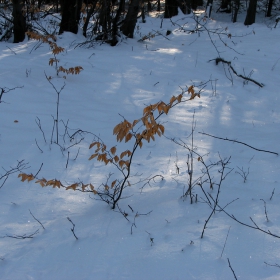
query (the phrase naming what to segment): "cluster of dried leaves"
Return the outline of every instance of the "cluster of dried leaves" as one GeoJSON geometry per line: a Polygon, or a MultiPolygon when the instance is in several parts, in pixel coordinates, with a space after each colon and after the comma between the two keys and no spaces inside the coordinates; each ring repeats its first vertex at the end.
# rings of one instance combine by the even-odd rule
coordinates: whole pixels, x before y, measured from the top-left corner
{"type": "MultiPolygon", "coordinates": [[[[57,75],[61,72],[67,74],[76,74],[74,75],[80,74],[80,73],[83,69],[81,66],[71,67],[67,69],[62,66],[58,66],[59,60],[58,58],[57,60],[57,55],[65,51],[66,50],[62,47],[58,46],[56,43],[56,37],[53,35],[42,35],[28,30],[27,34],[30,39],[32,39],[43,42],[44,43],[49,44],[51,50],[54,57],[49,59],[49,65],[51,66],[55,65],[57,73],[57,75]]],[[[64,79],[67,76],[63,76],[64,79]]],[[[51,77],[48,78],[51,79],[51,77]]]]}

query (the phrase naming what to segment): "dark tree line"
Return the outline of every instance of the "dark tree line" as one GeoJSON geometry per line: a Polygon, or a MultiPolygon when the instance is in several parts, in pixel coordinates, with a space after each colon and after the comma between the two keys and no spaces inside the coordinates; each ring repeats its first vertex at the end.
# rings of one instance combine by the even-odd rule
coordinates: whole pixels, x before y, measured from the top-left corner
{"type": "MultiPolygon", "coordinates": [[[[26,31],[32,29],[32,21],[36,18],[43,18],[50,14],[61,13],[61,19],[59,25],[59,34],[68,31],[76,34],[79,29],[79,24],[83,24],[83,35],[88,38],[105,41],[114,46],[118,43],[120,34],[121,33],[130,38],[133,38],[134,30],[141,12],[142,14],[142,21],[145,21],[145,10],[150,12],[153,8],[159,11],[164,8],[164,18],[170,18],[177,15],[179,8],[184,14],[189,14],[199,6],[205,5],[205,11],[210,18],[213,5],[213,0],[185,0],[166,0],[162,3],[161,0],[59,0],[0,0],[0,40],[4,40],[13,34],[14,42],[17,43],[24,40],[26,31]],[[10,17],[7,11],[10,11],[10,17]]],[[[244,24],[249,25],[255,22],[257,7],[259,2],[265,3],[266,9],[266,16],[271,16],[275,0],[249,0],[249,4],[247,10],[247,15],[244,24]]],[[[236,21],[241,6],[248,2],[244,0],[218,0],[219,7],[218,11],[232,13],[232,22],[236,21]]]]}

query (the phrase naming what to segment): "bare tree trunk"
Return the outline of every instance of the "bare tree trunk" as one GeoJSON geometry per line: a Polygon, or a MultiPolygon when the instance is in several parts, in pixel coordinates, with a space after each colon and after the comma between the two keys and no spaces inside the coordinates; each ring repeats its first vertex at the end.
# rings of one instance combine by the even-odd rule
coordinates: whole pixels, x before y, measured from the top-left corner
{"type": "Polygon", "coordinates": [[[87,13],[87,17],[85,22],[83,26],[83,34],[86,38],[87,35],[86,32],[87,34],[87,30],[89,22],[89,21],[95,10],[96,4],[97,4],[97,0],[95,0],[95,2],[94,0],[90,9],[87,13]]]}
{"type": "Polygon", "coordinates": [[[126,17],[125,18],[123,25],[121,26],[121,30],[124,35],[130,38],[134,38],[133,37],[134,30],[137,22],[137,17],[140,7],[140,0],[131,0],[126,17]]]}
{"type": "Polygon", "coordinates": [[[273,0],[269,0],[268,3],[267,11],[266,16],[266,17],[270,17],[271,15],[272,8],[273,4],[273,0]]]}
{"type": "Polygon", "coordinates": [[[178,4],[177,0],[166,0],[165,3],[165,9],[164,18],[170,18],[174,16],[178,15],[178,4]]]}
{"type": "Polygon", "coordinates": [[[78,25],[80,17],[80,12],[82,4],[82,0],[63,0],[61,1],[62,7],[62,17],[60,27],[59,34],[61,34],[65,31],[68,31],[77,34],[78,30],[78,25]]]}
{"type": "Polygon", "coordinates": [[[209,18],[211,17],[212,8],[213,4],[213,0],[208,0],[206,6],[206,13],[209,18]]]}
{"type": "Polygon", "coordinates": [[[113,21],[112,36],[111,46],[115,46],[118,42],[117,35],[118,31],[118,27],[117,25],[120,18],[120,16],[122,12],[124,9],[125,4],[125,0],[120,0],[118,9],[115,17],[113,21]]]}
{"type": "Polygon", "coordinates": [[[160,11],[161,9],[161,5],[160,0],[157,0],[157,11],[160,11]]]}
{"type": "Polygon", "coordinates": [[[233,18],[232,17],[232,21],[234,24],[237,20],[237,17],[240,6],[240,0],[234,0],[234,8],[233,6],[234,11],[233,18]]]}
{"type": "Polygon", "coordinates": [[[250,0],[249,5],[247,12],[246,18],[244,24],[245,25],[250,25],[254,23],[255,23],[255,19],[257,4],[257,0],[250,0]]]}
{"type": "Polygon", "coordinates": [[[110,4],[111,4],[110,0],[101,0],[103,1],[98,3],[102,3],[101,9],[99,17],[100,21],[100,25],[102,26],[103,40],[107,40],[108,39],[108,35],[110,28],[111,30],[111,25],[110,8],[111,10],[110,4]]]}
{"type": "Polygon", "coordinates": [[[18,43],[23,41],[25,39],[26,25],[26,20],[22,12],[23,6],[23,2],[20,0],[13,0],[13,13],[12,11],[13,18],[13,22],[14,26],[13,30],[14,34],[14,43],[18,43]]]}

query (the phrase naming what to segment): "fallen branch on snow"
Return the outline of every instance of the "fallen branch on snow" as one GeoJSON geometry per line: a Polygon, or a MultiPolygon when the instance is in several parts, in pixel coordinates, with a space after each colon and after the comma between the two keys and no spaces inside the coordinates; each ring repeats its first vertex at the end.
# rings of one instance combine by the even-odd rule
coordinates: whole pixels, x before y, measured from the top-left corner
{"type": "Polygon", "coordinates": [[[253,82],[254,83],[260,87],[262,87],[265,85],[263,84],[258,82],[253,79],[252,79],[249,77],[247,77],[237,73],[236,71],[232,66],[230,61],[227,61],[219,57],[218,58],[210,60],[209,61],[209,62],[215,60],[217,66],[218,65],[220,61],[221,62],[227,64],[231,70],[232,70],[235,75],[239,77],[244,79],[244,80],[253,82]]]}
{"type": "Polygon", "coordinates": [[[257,151],[271,153],[277,155],[278,155],[278,153],[270,151],[259,149],[253,147],[243,142],[239,141],[226,138],[219,137],[215,136],[202,132],[198,132],[198,133],[212,137],[217,139],[229,141],[237,143],[242,144],[251,148],[257,151]]]}

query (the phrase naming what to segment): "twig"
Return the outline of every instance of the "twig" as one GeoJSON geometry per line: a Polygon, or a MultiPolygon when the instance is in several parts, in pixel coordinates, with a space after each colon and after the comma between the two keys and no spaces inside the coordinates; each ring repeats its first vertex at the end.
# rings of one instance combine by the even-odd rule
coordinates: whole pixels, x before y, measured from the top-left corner
{"type": "Polygon", "coordinates": [[[217,139],[229,141],[241,144],[247,146],[248,146],[248,147],[261,152],[264,152],[273,154],[278,155],[278,153],[270,151],[259,149],[253,147],[243,142],[239,141],[226,138],[219,137],[215,136],[202,132],[198,132],[198,133],[212,137],[217,139]]]}
{"type": "Polygon", "coordinates": [[[280,59],[280,58],[278,59],[277,60],[273,66],[271,70],[273,71],[275,68],[277,64],[280,59]]]}
{"type": "Polygon", "coordinates": [[[75,161],[77,159],[80,149],[79,147],[78,150],[78,151],[74,159],[73,160],[75,161]]]}
{"type": "Polygon", "coordinates": [[[233,269],[230,263],[229,258],[227,258],[229,266],[233,274],[235,279],[237,280],[237,278],[233,269]]]}
{"type": "Polygon", "coordinates": [[[239,200],[239,198],[237,198],[233,200],[225,205],[222,209],[222,210],[218,210],[221,211],[234,202],[237,200],[239,200]]]}
{"type": "Polygon", "coordinates": [[[43,151],[39,146],[35,137],[35,142],[38,148],[41,152],[42,154],[43,152],[43,151]]]}
{"type": "Polygon", "coordinates": [[[27,165],[29,163],[24,163],[24,160],[20,160],[22,161],[18,161],[18,163],[16,167],[9,167],[12,169],[8,170],[8,171],[3,168],[3,169],[5,172],[5,174],[4,175],[0,175],[0,182],[3,179],[4,180],[1,185],[0,188],[2,188],[5,183],[10,175],[14,173],[19,172],[23,170],[28,168],[27,165]]]}
{"type": "Polygon", "coordinates": [[[41,222],[33,215],[30,209],[29,210],[29,211],[33,218],[41,225],[44,230],[45,230],[45,228],[41,222]]]}
{"type": "Polygon", "coordinates": [[[44,163],[42,163],[39,169],[35,175],[34,174],[35,179],[41,170],[43,165],[43,164],[44,163]]]}
{"type": "Polygon", "coordinates": [[[266,203],[263,199],[259,199],[262,200],[264,203],[265,213],[267,221],[268,223],[269,221],[267,213],[266,203]]]}
{"type": "Polygon", "coordinates": [[[274,188],[271,195],[270,200],[272,200],[274,194],[275,188],[274,188]]]}
{"type": "Polygon", "coordinates": [[[30,239],[34,237],[34,234],[35,236],[38,232],[39,234],[39,229],[37,229],[34,233],[27,235],[26,234],[22,235],[6,235],[0,238],[6,238],[6,237],[10,238],[19,239],[30,239]]]}
{"type": "Polygon", "coordinates": [[[229,227],[226,238],[222,251],[220,258],[222,258],[223,253],[225,248],[228,237],[229,233],[231,227],[229,227]]]}
{"type": "MultiPolygon", "coordinates": [[[[225,213],[227,216],[231,218],[238,223],[242,225],[253,229],[258,230],[264,233],[273,237],[278,238],[280,239],[280,236],[275,234],[268,230],[265,230],[259,227],[251,217],[250,218],[251,221],[253,222],[254,226],[247,224],[237,219],[234,215],[230,214],[226,211],[221,206],[217,204],[217,205],[221,211],[225,213]]],[[[215,200],[212,198],[211,196],[212,200],[215,200]]]]}
{"type": "Polygon", "coordinates": [[[40,120],[37,116],[37,120],[35,120],[35,121],[37,125],[41,131],[42,132],[45,143],[47,143],[44,132],[42,129],[40,121],[40,120]]]}
{"type": "Polygon", "coordinates": [[[68,150],[67,160],[66,164],[66,168],[67,170],[69,160],[69,156],[70,152],[68,150]]]}
{"type": "Polygon", "coordinates": [[[10,48],[11,47],[6,46],[8,49],[16,55],[18,54],[10,48]]]}
{"type": "Polygon", "coordinates": [[[130,211],[134,212],[131,206],[129,204],[128,207],[132,210],[130,211]]]}
{"type": "Polygon", "coordinates": [[[134,220],[131,226],[131,236],[133,233],[133,227],[137,228],[135,221],[136,217],[138,216],[137,213],[136,213],[134,217],[134,220]]]}
{"type": "MultiPolygon", "coordinates": [[[[227,61],[220,57],[219,57],[215,59],[212,59],[215,60],[217,66],[219,62],[222,62],[228,65],[231,70],[232,70],[235,75],[239,77],[244,79],[244,80],[253,82],[254,83],[260,87],[262,87],[265,85],[263,84],[258,82],[253,79],[252,79],[249,77],[243,76],[245,75],[238,74],[234,68],[232,66],[230,61],[227,61]]],[[[212,61],[212,60],[208,60],[211,61],[212,61]]]]}
{"type": "Polygon", "coordinates": [[[151,183],[152,179],[154,183],[155,182],[155,178],[160,177],[162,181],[163,179],[164,181],[164,177],[161,175],[155,175],[149,178],[145,179],[145,181],[148,181],[140,188],[141,190],[141,194],[143,190],[146,185],[149,185],[151,187],[150,181],[151,183]]]}
{"type": "Polygon", "coordinates": [[[69,222],[73,225],[73,229],[72,227],[71,230],[73,234],[77,241],[78,239],[78,238],[75,233],[74,228],[75,230],[75,225],[69,217],[66,218],[70,221],[69,222]]]}
{"type": "Polygon", "coordinates": [[[250,168],[249,167],[247,172],[244,171],[243,167],[241,168],[240,169],[237,165],[237,167],[240,171],[241,172],[238,171],[234,172],[238,174],[243,178],[243,182],[245,183],[247,179],[248,174],[249,176],[249,172],[250,168]]]}
{"type": "Polygon", "coordinates": [[[45,71],[44,74],[45,72],[45,76],[50,85],[51,85],[57,94],[56,109],[56,117],[55,121],[56,129],[56,144],[58,144],[58,135],[59,137],[58,132],[59,128],[58,127],[59,111],[60,97],[60,93],[62,92],[66,85],[65,81],[62,87],[59,89],[58,90],[52,82],[51,80],[47,75],[45,71]]]}
{"type": "Polygon", "coordinates": [[[6,93],[7,93],[18,88],[23,88],[23,86],[19,86],[21,87],[15,87],[10,89],[5,87],[4,88],[0,87],[0,103],[3,102],[2,99],[3,94],[6,93]]]}
{"type": "Polygon", "coordinates": [[[277,263],[273,264],[269,264],[266,262],[264,262],[266,265],[280,268],[280,265],[276,264],[277,263]]]}
{"type": "Polygon", "coordinates": [[[218,188],[217,193],[215,201],[209,193],[209,195],[214,202],[214,206],[211,213],[210,214],[207,220],[206,220],[202,231],[201,238],[203,238],[205,230],[209,221],[214,213],[215,213],[216,209],[216,208],[218,205],[220,191],[222,183],[225,179],[227,176],[233,169],[229,169],[231,170],[225,174],[225,169],[226,171],[227,165],[228,165],[231,158],[230,156],[228,159],[222,160],[221,158],[220,163],[222,166],[221,170],[219,170],[220,175],[220,179],[218,184],[218,188]]]}

